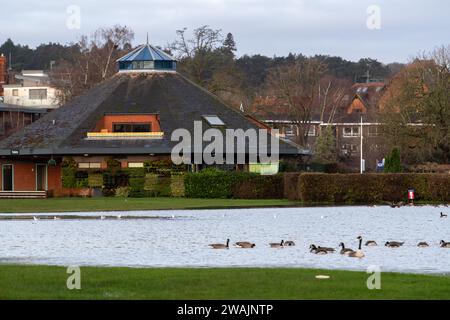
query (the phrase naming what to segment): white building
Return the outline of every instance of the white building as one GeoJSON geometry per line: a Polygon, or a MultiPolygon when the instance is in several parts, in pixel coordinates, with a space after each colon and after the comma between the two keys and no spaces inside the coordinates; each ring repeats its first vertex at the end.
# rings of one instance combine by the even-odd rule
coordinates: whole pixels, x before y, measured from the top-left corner
{"type": "Polygon", "coordinates": [[[23,70],[21,74],[15,76],[15,80],[16,84],[12,84],[4,85],[4,103],[6,104],[17,105],[27,107],[33,107],[49,109],[53,109],[58,107],[57,90],[50,86],[49,76],[41,70],[23,70]]]}

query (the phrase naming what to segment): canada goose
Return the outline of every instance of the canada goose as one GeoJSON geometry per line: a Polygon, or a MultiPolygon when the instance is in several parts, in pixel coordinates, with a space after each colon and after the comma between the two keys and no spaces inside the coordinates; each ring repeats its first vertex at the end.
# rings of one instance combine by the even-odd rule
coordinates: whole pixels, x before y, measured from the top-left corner
{"type": "Polygon", "coordinates": [[[397,248],[403,246],[404,242],[389,241],[385,243],[385,246],[392,248],[397,248]]]}
{"type": "Polygon", "coordinates": [[[295,246],[295,242],[293,241],[285,241],[284,244],[284,246],[295,246]]]}
{"type": "Polygon", "coordinates": [[[359,236],[356,238],[360,241],[359,242],[358,250],[354,251],[355,252],[351,252],[345,255],[349,256],[347,257],[361,258],[365,257],[365,255],[362,250],[362,238],[363,237],[359,236]]]}
{"type": "Polygon", "coordinates": [[[372,240],[368,240],[370,241],[366,241],[365,246],[378,246],[377,242],[372,240]]]}
{"type": "Polygon", "coordinates": [[[440,218],[446,218],[449,216],[447,214],[443,214],[443,212],[440,213],[440,218]]]}
{"type": "Polygon", "coordinates": [[[329,253],[330,252],[322,248],[318,247],[317,247],[313,244],[311,244],[310,247],[310,252],[318,255],[325,255],[329,253]]]}
{"type": "Polygon", "coordinates": [[[334,250],[336,249],[328,247],[324,247],[318,246],[317,248],[320,250],[324,250],[331,253],[336,251],[334,250]]]}
{"type": "Polygon", "coordinates": [[[340,254],[347,254],[351,252],[353,252],[355,251],[349,248],[346,248],[344,243],[342,241],[339,246],[343,247],[342,248],[340,251],[340,254]]]}
{"type": "Polygon", "coordinates": [[[235,246],[242,248],[254,248],[255,246],[255,244],[250,242],[237,242],[236,241],[235,246]]]}
{"type": "Polygon", "coordinates": [[[440,243],[440,247],[445,248],[450,248],[450,242],[446,242],[443,240],[441,240],[440,243]]]}
{"type": "Polygon", "coordinates": [[[270,247],[273,248],[282,248],[284,245],[284,240],[280,240],[282,241],[279,243],[269,243],[270,247]]]}
{"type": "Polygon", "coordinates": [[[228,249],[229,247],[229,245],[230,239],[227,239],[226,244],[209,244],[210,247],[212,247],[212,249],[228,249]]]}
{"type": "Polygon", "coordinates": [[[416,245],[419,247],[429,247],[429,244],[426,242],[420,242],[416,245]]]}

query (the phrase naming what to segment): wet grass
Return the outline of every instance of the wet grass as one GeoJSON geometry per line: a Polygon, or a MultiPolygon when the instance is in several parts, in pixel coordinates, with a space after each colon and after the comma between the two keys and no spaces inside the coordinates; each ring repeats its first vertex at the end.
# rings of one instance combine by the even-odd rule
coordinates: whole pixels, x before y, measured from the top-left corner
{"type": "Polygon", "coordinates": [[[195,269],[151,268],[146,269],[126,268],[107,268],[81,267],[81,290],[67,290],[66,283],[68,275],[64,267],[14,265],[0,265],[0,299],[450,299],[450,276],[419,275],[392,273],[381,273],[381,290],[368,290],[366,283],[369,275],[363,272],[337,271],[302,269],[248,269],[244,268],[210,269],[195,269]],[[320,274],[329,275],[331,279],[319,280],[314,277],[320,274]]]}
{"type": "Polygon", "coordinates": [[[199,199],[177,198],[119,198],[112,197],[108,198],[60,198],[38,199],[4,199],[0,200],[0,213],[28,213],[51,212],[86,212],[109,211],[127,211],[150,210],[183,209],[205,209],[228,208],[274,207],[279,207],[300,206],[300,202],[276,199],[274,200],[255,200],[233,199],[199,199]]]}

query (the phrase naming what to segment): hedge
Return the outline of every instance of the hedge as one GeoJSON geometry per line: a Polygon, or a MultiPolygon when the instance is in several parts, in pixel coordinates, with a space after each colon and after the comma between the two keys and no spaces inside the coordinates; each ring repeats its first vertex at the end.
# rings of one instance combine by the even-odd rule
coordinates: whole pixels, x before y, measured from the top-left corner
{"type": "Polygon", "coordinates": [[[286,173],[284,174],[283,185],[283,191],[284,198],[291,200],[300,200],[300,194],[299,196],[298,185],[299,187],[298,181],[300,174],[301,173],[296,172],[294,173],[286,173]]]}
{"type": "MultiPolygon", "coordinates": [[[[409,188],[415,189],[415,199],[418,201],[428,201],[446,203],[450,201],[450,175],[440,174],[366,174],[362,175],[358,174],[324,174],[304,173],[299,176],[297,181],[298,187],[298,199],[308,203],[335,203],[339,204],[346,203],[350,204],[365,203],[377,203],[384,202],[403,201],[407,200],[407,192],[409,188]]],[[[289,183],[295,183],[294,178],[289,183]]]]}
{"type": "Polygon", "coordinates": [[[189,198],[232,198],[255,199],[276,199],[283,198],[283,179],[281,175],[273,176],[262,176],[254,173],[242,172],[228,172],[215,169],[206,169],[198,173],[188,173],[185,177],[185,196],[189,198]]]}

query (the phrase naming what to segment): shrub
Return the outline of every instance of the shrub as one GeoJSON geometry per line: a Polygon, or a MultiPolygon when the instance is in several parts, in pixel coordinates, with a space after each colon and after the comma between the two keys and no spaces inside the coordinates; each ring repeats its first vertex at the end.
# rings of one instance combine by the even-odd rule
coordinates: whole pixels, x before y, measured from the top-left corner
{"type": "Polygon", "coordinates": [[[304,173],[299,176],[298,184],[299,199],[305,202],[310,203],[318,202],[323,203],[374,203],[398,201],[407,201],[407,191],[410,187],[415,189],[415,196],[416,200],[443,202],[444,203],[450,201],[450,175],[426,174],[321,174],[304,173]]]}
{"type": "Polygon", "coordinates": [[[248,199],[279,198],[283,198],[283,182],[281,175],[273,176],[261,176],[255,173],[241,172],[227,172],[212,168],[208,168],[198,173],[190,173],[185,176],[185,196],[191,198],[243,198],[248,199]]]}
{"type": "Polygon", "coordinates": [[[397,173],[402,172],[402,168],[400,156],[400,152],[398,148],[394,148],[391,153],[386,157],[385,161],[385,165],[384,172],[387,173],[397,173]]]}
{"type": "Polygon", "coordinates": [[[298,182],[300,174],[300,173],[296,172],[298,173],[285,173],[284,175],[283,184],[284,198],[291,200],[300,200],[299,195],[298,186],[299,186],[298,182]]]}
{"type": "Polygon", "coordinates": [[[88,186],[92,188],[98,188],[103,186],[103,177],[102,173],[97,172],[95,173],[89,173],[88,176],[88,186]]]}
{"type": "Polygon", "coordinates": [[[130,191],[128,187],[118,187],[115,191],[115,196],[118,197],[126,198],[129,197],[130,193],[130,191]]]}
{"type": "Polygon", "coordinates": [[[176,197],[183,197],[185,196],[184,179],[184,175],[180,174],[172,174],[170,179],[170,186],[171,196],[176,197]]]}

